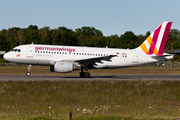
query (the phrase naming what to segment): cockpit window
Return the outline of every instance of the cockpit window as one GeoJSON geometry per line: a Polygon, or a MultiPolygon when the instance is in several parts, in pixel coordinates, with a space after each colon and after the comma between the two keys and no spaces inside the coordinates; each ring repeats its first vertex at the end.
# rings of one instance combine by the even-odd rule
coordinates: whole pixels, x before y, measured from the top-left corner
{"type": "Polygon", "coordinates": [[[11,51],[17,52],[21,52],[21,49],[12,49],[11,51]]]}

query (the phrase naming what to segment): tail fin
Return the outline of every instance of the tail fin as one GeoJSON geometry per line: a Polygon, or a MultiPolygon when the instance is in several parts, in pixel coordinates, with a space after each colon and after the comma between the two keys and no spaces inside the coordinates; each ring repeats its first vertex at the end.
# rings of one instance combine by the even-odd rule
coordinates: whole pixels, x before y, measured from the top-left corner
{"type": "Polygon", "coordinates": [[[154,54],[157,55],[162,55],[164,51],[164,50],[167,40],[171,26],[172,22],[162,22],[149,37],[138,47],[147,54],[150,55],[154,54]]]}

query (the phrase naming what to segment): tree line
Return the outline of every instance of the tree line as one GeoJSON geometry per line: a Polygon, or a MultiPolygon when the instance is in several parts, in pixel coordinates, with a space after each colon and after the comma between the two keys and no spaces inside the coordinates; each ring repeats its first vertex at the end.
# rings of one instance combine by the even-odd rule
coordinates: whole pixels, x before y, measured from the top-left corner
{"type": "MultiPolygon", "coordinates": [[[[10,50],[16,46],[26,44],[31,44],[32,42],[35,44],[40,44],[57,45],[78,46],[99,47],[104,47],[108,46],[110,48],[128,48],[130,49],[138,47],[150,34],[149,30],[145,35],[139,34],[141,35],[136,35],[131,31],[127,31],[119,36],[117,34],[109,36],[103,36],[103,32],[93,27],[89,27],[85,26],[81,28],[75,29],[74,31],[65,27],[60,27],[56,29],[52,29],[49,27],[44,27],[39,29],[37,25],[31,25],[27,27],[29,28],[21,28],[17,27],[9,28],[8,30],[4,29],[0,31],[0,51],[8,51],[10,50]]],[[[171,29],[170,32],[166,46],[165,51],[172,49],[180,49],[180,32],[176,29],[171,29]]]]}

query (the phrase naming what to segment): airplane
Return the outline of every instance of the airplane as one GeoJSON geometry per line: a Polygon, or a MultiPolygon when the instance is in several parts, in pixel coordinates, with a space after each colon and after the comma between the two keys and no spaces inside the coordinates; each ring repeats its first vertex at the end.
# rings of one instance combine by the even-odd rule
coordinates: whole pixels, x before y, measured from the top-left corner
{"type": "Polygon", "coordinates": [[[167,41],[172,22],[166,22],[166,21],[161,23],[147,39],[138,47],[134,49],[125,49],[105,48],[89,47],[69,46],[49,45],[33,44],[21,45],[14,48],[9,52],[8,52],[3,56],[5,60],[16,63],[29,65],[27,74],[25,75],[29,76],[31,75],[30,71],[32,65],[41,65],[50,66],[50,71],[54,72],[63,73],[67,73],[71,72],[75,70],[81,70],[80,77],[84,77],[88,78],[91,76],[87,69],[106,69],[123,68],[136,66],[168,60],[173,58],[174,55],[166,53],[164,53],[164,49],[167,41]]]}

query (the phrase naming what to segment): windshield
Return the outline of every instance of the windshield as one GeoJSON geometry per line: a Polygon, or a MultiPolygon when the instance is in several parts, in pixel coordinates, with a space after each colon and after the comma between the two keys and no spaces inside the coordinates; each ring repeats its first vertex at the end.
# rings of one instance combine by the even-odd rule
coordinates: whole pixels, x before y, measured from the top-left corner
{"type": "Polygon", "coordinates": [[[10,51],[17,52],[21,52],[21,50],[19,49],[13,49],[10,51]]]}

